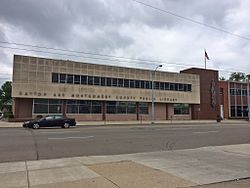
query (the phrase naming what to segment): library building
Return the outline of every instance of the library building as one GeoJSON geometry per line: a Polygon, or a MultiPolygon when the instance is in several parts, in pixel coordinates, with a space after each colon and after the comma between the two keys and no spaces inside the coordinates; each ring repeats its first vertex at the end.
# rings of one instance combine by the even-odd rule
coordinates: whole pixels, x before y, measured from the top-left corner
{"type": "MultiPolygon", "coordinates": [[[[239,105],[237,96],[236,103],[229,99],[233,98],[228,95],[227,100],[222,99],[220,84],[218,80],[218,71],[196,68],[192,68],[180,71],[180,73],[165,72],[160,69],[155,70],[139,69],[106,65],[38,57],[34,57],[18,55],[14,55],[13,62],[13,81],[12,86],[13,108],[14,118],[19,121],[52,114],[61,114],[68,117],[72,117],[79,121],[112,121],[139,120],[148,121],[152,119],[152,96],[154,96],[154,120],[183,120],[216,119],[217,115],[222,115],[227,118],[231,116],[240,115],[238,111],[239,105]],[[223,115],[229,111],[230,114],[223,115]],[[228,111],[226,108],[232,108],[228,111]]],[[[223,96],[228,94],[235,85],[222,83],[223,96]]],[[[242,100],[240,108],[244,111],[246,101],[242,100]]],[[[242,112],[242,117],[246,114],[242,112]]]]}

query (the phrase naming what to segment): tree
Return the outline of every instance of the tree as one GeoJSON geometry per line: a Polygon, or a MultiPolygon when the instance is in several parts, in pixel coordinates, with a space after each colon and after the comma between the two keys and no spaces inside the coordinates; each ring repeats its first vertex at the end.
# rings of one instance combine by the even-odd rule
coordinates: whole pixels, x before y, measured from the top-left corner
{"type": "Polygon", "coordinates": [[[247,76],[246,74],[246,79],[250,81],[250,74],[248,74],[247,76]]]}
{"type": "Polygon", "coordinates": [[[238,81],[245,81],[246,77],[247,76],[243,73],[239,72],[234,72],[232,73],[231,74],[229,80],[238,81]]]}
{"type": "Polygon", "coordinates": [[[223,77],[223,76],[218,79],[224,81],[226,80],[225,77],[223,77]]]}
{"type": "Polygon", "coordinates": [[[0,110],[3,110],[4,108],[8,111],[11,111],[12,101],[11,93],[12,91],[12,83],[11,81],[7,81],[1,86],[0,93],[0,110]]]}

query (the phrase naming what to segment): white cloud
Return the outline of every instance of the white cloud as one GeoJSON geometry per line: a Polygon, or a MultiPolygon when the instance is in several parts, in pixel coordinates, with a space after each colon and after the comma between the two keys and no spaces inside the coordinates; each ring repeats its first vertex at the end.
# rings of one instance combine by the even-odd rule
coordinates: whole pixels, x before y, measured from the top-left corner
{"type": "MultiPolygon", "coordinates": [[[[4,0],[0,2],[0,40],[38,45],[74,50],[144,59],[152,59],[167,62],[162,70],[178,71],[193,65],[200,67],[204,67],[204,48],[206,48],[211,60],[207,63],[208,68],[218,69],[222,70],[221,74],[227,76],[232,71],[239,71],[250,72],[249,54],[250,46],[250,41],[246,40],[186,21],[139,4],[132,1],[100,0],[86,1],[76,0],[71,2],[64,0],[60,1],[52,0],[45,0],[41,2],[28,0],[23,0],[21,4],[10,1],[4,0]]],[[[212,25],[250,38],[250,13],[249,9],[250,5],[250,1],[244,0],[237,1],[231,0],[223,0],[219,1],[211,0],[207,0],[199,1],[195,0],[185,1],[171,0],[167,1],[159,0],[155,1],[149,0],[145,2],[196,20],[200,22],[212,25]]],[[[83,61],[97,62],[97,60],[47,54],[43,54],[36,52],[28,52],[17,50],[0,49],[0,62],[1,72],[5,73],[0,75],[1,81],[12,74],[12,61],[14,53],[30,55],[44,56],[83,61]]],[[[153,63],[137,62],[137,64],[125,61],[117,62],[98,61],[99,63],[112,64],[117,64],[123,66],[150,68],[154,67],[153,63]]]]}

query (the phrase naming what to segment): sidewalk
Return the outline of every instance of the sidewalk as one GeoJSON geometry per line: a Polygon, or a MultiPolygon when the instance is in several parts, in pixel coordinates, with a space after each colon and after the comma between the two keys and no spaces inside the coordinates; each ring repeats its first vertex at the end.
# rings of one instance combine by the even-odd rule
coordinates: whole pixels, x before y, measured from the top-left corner
{"type": "MultiPolygon", "coordinates": [[[[221,124],[223,125],[242,124],[250,124],[248,121],[240,120],[224,120],[220,123],[218,123],[214,120],[171,120],[166,120],[164,121],[155,121],[154,125],[178,126],[195,126],[212,125],[216,125],[216,126],[221,124]]],[[[135,126],[141,125],[143,126],[148,125],[152,125],[151,122],[152,121],[78,121],[77,124],[77,126],[121,126],[126,125],[130,126],[137,125],[135,126]]],[[[8,128],[9,127],[22,127],[23,122],[8,122],[0,120],[0,127],[8,128]]]]}
{"type": "MultiPolygon", "coordinates": [[[[0,163],[0,188],[16,187],[17,188],[25,188],[29,187],[34,188],[78,188],[82,187],[91,188],[150,188],[167,188],[188,187],[204,185],[200,187],[213,187],[217,185],[226,185],[231,188],[236,183],[226,181],[250,177],[250,144],[243,144],[241,145],[236,145],[212,147],[208,147],[184,150],[166,151],[108,156],[90,156],[67,158],[47,160],[8,163],[0,163]],[[206,185],[219,182],[224,182],[226,183],[206,185]]],[[[243,184],[237,184],[237,188],[243,188],[250,187],[250,182],[247,178],[246,180],[239,181],[243,184]]]]}

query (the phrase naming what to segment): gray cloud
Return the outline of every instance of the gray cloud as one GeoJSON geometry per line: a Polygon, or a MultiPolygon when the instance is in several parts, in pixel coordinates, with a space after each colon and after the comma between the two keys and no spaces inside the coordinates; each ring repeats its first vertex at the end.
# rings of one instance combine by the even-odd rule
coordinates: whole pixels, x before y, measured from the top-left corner
{"type": "MultiPolygon", "coordinates": [[[[59,1],[55,0],[45,0],[41,1],[25,0],[20,1],[16,0],[2,0],[0,3],[0,40],[7,40],[19,43],[28,43],[88,52],[104,53],[110,55],[127,56],[141,58],[147,58],[177,62],[188,66],[191,64],[203,66],[203,49],[207,48],[208,52],[211,57],[209,64],[210,68],[231,67],[239,68],[244,67],[244,70],[250,70],[250,66],[248,62],[250,45],[249,41],[245,41],[241,39],[194,24],[155,10],[131,1],[103,0],[76,0],[72,1],[64,0],[59,1]],[[236,60],[239,66],[235,67],[236,60]]],[[[201,1],[193,0],[186,1],[182,0],[146,0],[145,2],[156,6],[199,21],[219,27],[250,37],[250,25],[249,21],[250,12],[247,10],[250,5],[247,1],[223,0],[219,1],[211,0],[205,0],[201,1]]],[[[3,49],[0,54],[1,58],[0,64],[6,64],[10,67],[5,67],[9,74],[12,63],[11,53],[15,53],[22,54],[22,51],[9,50],[3,49]]],[[[166,70],[179,70],[180,66],[167,65],[166,70]]],[[[36,52],[24,52],[28,55],[41,55],[53,57],[53,55],[34,53],[36,52]]],[[[138,62],[139,67],[149,66],[138,62]]],[[[69,57],[61,56],[61,59],[69,57]]]]}

